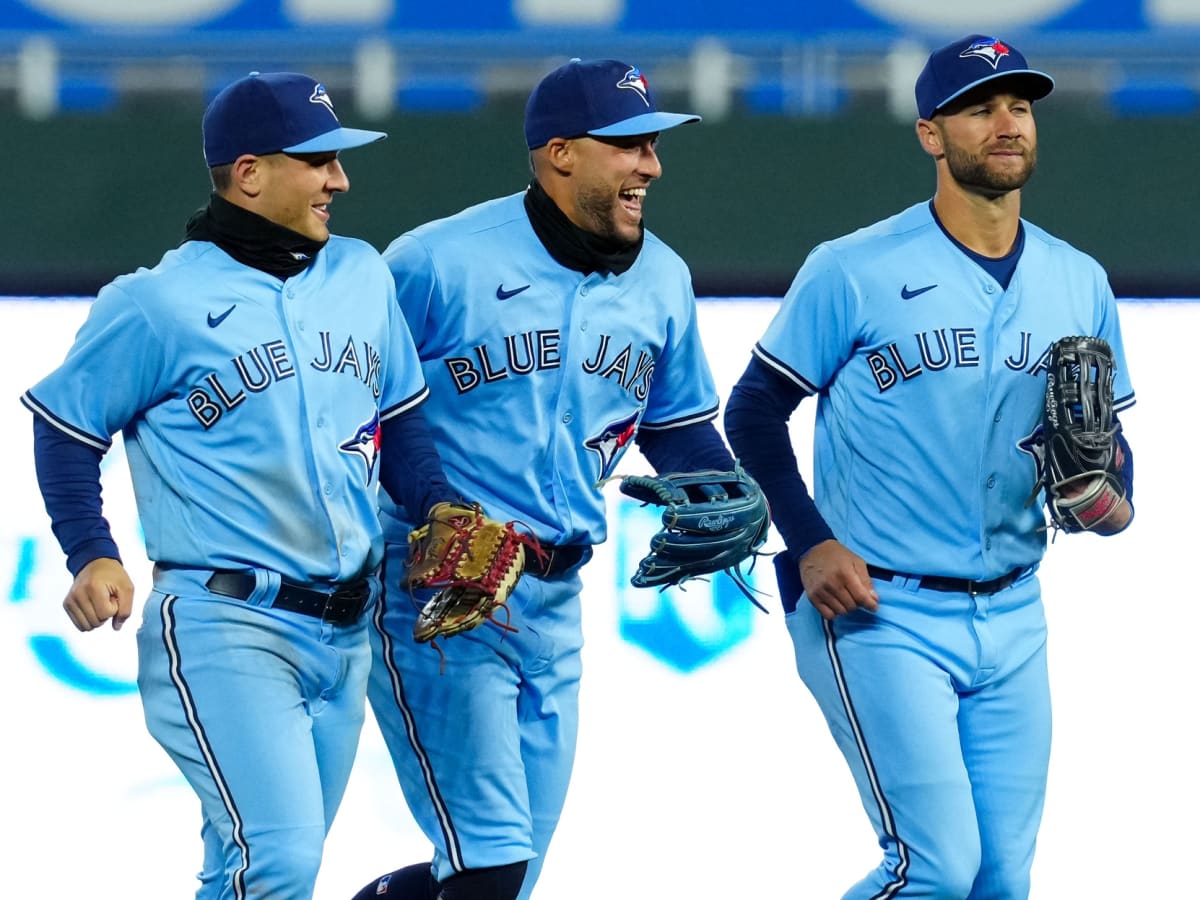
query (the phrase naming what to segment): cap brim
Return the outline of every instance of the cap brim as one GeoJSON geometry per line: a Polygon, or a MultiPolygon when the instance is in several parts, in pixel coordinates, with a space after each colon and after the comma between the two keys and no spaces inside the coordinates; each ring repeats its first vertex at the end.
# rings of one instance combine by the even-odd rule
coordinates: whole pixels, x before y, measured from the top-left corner
{"type": "Polygon", "coordinates": [[[1030,69],[1016,69],[995,73],[970,83],[944,99],[935,107],[934,114],[961,97],[973,91],[982,85],[1004,79],[1021,80],[1024,84],[1026,89],[1020,93],[1030,101],[1039,100],[1051,93],[1055,84],[1053,78],[1045,73],[1030,69]]]}
{"type": "Polygon", "coordinates": [[[372,143],[385,138],[387,133],[342,127],[335,129],[296,145],[282,148],[282,152],[297,153],[313,153],[343,150],[372,143]]]}
{"type": "Polygon", "coordinates": [[[603,137],[630,136],[660,132],[684,124],[701,121],[701,117],[697,115],[660,112],[651,112],[629,118],[601,128],[588,130],[587,135],[603,137]]]}

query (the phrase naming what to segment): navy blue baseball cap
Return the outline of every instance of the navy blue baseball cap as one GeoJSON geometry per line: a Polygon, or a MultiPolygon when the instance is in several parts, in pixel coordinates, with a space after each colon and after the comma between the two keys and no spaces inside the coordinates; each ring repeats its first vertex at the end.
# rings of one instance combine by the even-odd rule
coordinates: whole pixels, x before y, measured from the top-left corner
{"type": "Polygon", "coordinates": [[[1029,68],[1024,56],[1014,47],[993,37],[973,34],[932,52],[914,87],[919,116],[924,119],[930,119],[949,103],[981,85],[1001,79],[1011,82],[1011,91],[1031,101],[1042,99],[1052,91],[1055,82],[1048,74],[1029,68]]]}
{"type": "Polygon", "coordinates": [[[281,152],[308,153],[335,151],[368,144],[386,137],[386,133],[341,127],[324,85],[307,75],[287,72],[250,73],[221,90],[207,107],[202,124],[205,160],[209,168],[230,163],[243,154],[264,155],[281,152]]]}
{"type": "Polygon", "coordinates": [[[542,147],[553,138],[573,138],[587,135],[601,137],[628,136],[655,133],[686,123],[700,121],[701,116],[658,111],[646,78],[638,68],[619,61],[607,59],[585,61],[575,58],[546,75],[533,90],[526,105],[524,128],[528,149],[542,147]]]}

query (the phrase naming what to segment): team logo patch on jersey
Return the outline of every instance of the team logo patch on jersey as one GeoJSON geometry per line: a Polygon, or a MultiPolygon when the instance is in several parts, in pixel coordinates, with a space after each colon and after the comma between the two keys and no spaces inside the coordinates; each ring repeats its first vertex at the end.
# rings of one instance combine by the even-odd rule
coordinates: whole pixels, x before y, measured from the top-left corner
{"type": "Polygon", "coordinates": [[[366,464],[366,483],[370,483],[380,448],[381,441],[379,417],[377,410],[372,419],[358,427],[353,437],[339,445],[339,449],[343,452],[361,457],[366,464]]]}
{"type": "Polygon", "coordinates": [[[632,67],[628,71],[616,85],[620,89],[627,89],[635,91],[646,105],[648,108],[650,105],[648,96],[648,82],[638,68],[632,67]]]}
{"type": "Polygon", "coordinates": [[[1040,422],[1035,428],[1032,433],[1017,442],[1018,449],[1030,455],[1035,463],[1035,484],[1040,486],[1043,482],[1046,469],[1046,455],[1044,429],[1040,422]]]}
{"type": "Polygon", "coordinates": [[[318,83],[309,99],[310,102],[319,104],[325,106],[336,119],[336,114],[334,110],[332,101],[328,94],[324,85],[320,83],[318,83]]]}
{"type": "Polygon", "coordinates": [[[607,425],[599,434],[588,439],[584,443],[585,447],[598,455],[600,464],[597,485],[601,484],[615,470],[616,464],[636,435],[638,423],[645,408],[640,408],[635,414],[607,425]]]}
{"type": "Polygon", "coordinates": [[[993,69],[997,68],[1000,61],[1003,57],[1009,55],[1010,51],[1008,47],[999,40],[992,38],[986,38],[973,43],[960,54],[960,58],[977,57],[983,59],[989,63],[993,69]]]}

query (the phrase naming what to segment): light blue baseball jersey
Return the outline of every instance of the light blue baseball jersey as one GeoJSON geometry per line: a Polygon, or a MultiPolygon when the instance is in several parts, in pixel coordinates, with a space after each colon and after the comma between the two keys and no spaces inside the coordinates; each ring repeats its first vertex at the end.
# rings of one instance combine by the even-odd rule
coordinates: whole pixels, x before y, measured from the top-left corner
{"type": "MultiPolygon", "coordinates": [[[[398,300],[412,331],[432,395],[424,408],[451,485],[496,519],[521,521],[545,543],[593,545],[606,538],[602,480],[611,475],[639,429],[666,429],[714,419],[719,404],[698,332],[690,274],[680,258],[648,231],[633,267],[620,274],[584,274],[557,263],[533,231],[521,193],[472,207],[450,218],[430,223],[398,238],[384,253],[395,278],[398,300]]],[[[433,872],[442,882],[459,871],[527,862],[520,900],[531,895],[562,809],[574,759],[582,646],[579,567],[548,578],[525,575],[501,615],[514,633],[485,625],[445,641],[444,657],[412,641],[414,604],[402,582],[409,524],[382,494],[389,554],[384,599],[376,606],[372,636],[375,657],[368,694],[412,813],[434,846],[433,872]]]]}
{"type": "MultiPolygon", "coordinates": [[[[498,519],[515,518],[529,525],[544,542],[596,544],[604,540],[607,528],[600,482],[612,474],[638,429],[662,429],[710,420],[716,417],[719,402],[700,341],[690,274],[682,260],[649,231],[633,268],[621,275],[583,274],[559,265],[545,250],[531,226],[520,193],[471,207],[454,216],[424,225],[396,239],[383,254],[396,280],[398,300],[411,329],[432,394],[425,408],[451,484],[498,519]]],[[[410,526],[396,521],[393,534],[401,541],[410,526]]],[[[384,498],[385,510],[403,515],[384,498]]]]}
{"type": "Polygon", "coordinates": [[[379,422],[420,404],[428,393],[411,339],[395,306],[393,281],[377,252],[361,241],[334,236],[307,269],[285,281],[236,262],[210,242],[193,241],[167,253],[156,267],[120,277],[101,291],[63,364],[24,395],[22,402],[62,430],[100,450],[107,450],[112,434],[123,431],[148,557],[154,561],[202,569],[266,568],[301,582],[352,580],[381,562],[383,544],[376,503],[379,422]]]}
{"type": "Polygon", "coordinates": [[[838,539],[870,563],[899,571],[985,579],[1036,563],[1045,550],[1041,502],[1025,503],[1038,479],[1042,456],[1038,442],[1049,352],[1052,342],[1066,335],[1092,335],[1106,339],[1114,351],[1116,408],[1121,411],[1134,403],[1113,294],[1103,270],[1093,259],[1026,221],[1024,250],[1006,291],[947,237],[925,201],[879,223],[816,247],[802,266],[755,352],[759,359],[819,398],[814,439],[814,500],[838,539]]]}

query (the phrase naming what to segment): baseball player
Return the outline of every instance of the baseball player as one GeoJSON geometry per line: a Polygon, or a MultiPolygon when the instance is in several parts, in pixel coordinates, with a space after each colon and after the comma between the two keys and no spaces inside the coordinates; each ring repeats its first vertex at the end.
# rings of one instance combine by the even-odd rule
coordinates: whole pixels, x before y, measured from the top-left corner
{"type": "Polygon", "coordinates": [[[642,224],[648,190],[663,171],[656,149],[659,133],[699,117],[660,111],[641,70],[618,60],[571,61],[542,78],[528,99],[524,127],[534,177],[527,190],[475,206],[402,235],[384,251],[433,394],[426,411],[451,482],[475,496],[498,519],[525,522],[541,543],[544,558],[528,552],[526,571],[509,602],[508,630],[488,624],[444,642],[444,674],[438,654],[412,640],[415,611],[401,584],[411,518],[385,498],[386,592],[373,615],[375,660],[368,692],[409,806],[434,847],[433,860],[399,870],[370,882],[357,897],[414,900],[509,900],[530,897],[563,805],[575,751],[580,670],[580,569],[607,534],[601,486],[634,440],[657,472],[733,468],[733,461],[714,424],[719,402],[700,341],[689,271],[681,259],[642,224]]]}
{"type": "Polygon", "coordinates": [[[370,655],[366,612],[379,594],[383,543],[375,496],[380,481],[414,510],[452,496],[418,407],[429,394],[409,332],[395,307],[393,281],[379,254],[364,242],[329,235],[330,201],[350,186],[337,152],[385,138],[383,133],[342,128],[324,85],[298,73],[255,73],[221,90],[203,116],[203,145],[215,192],[188,224],[186,241],[151,269],[120,277],[102,289],[63,364],[21,398],[34,415],[36,474],[74,581],[63,606],[79,631],[109,622],[118,630],[132,614],[133,588],[101,511],[99,470],[114,433],[122,431],[154,579],[137,636],[140,693],[149,731],[174,760],[202,802],[204,857],[197,898],[310,899],[325,838],[347,783],[364,714],[370,655]]]}
{"type": "MultiPolygon", "coordinates": [[[[1037,148],[1033,103],[1051,93],[1053,82],[1006,42],[975,34],[934,51],[916,82],[917,139],[936,165],[934,198],[811,251],[728,400],[725,424],[730,443],[767,494],[787,550],[775,562],[799,675],[816,699],[851,770],[884,854],[881,864],[845,893],[844,898],[1025,898],[1043,804],[1051,731],[1044,617],[1036,571],[1045,549],[1043,513],[1026,502],[1039,474],[1039,433],[1049,350],[1064,335],[1094,335],[1109,341],[1116,359],[1115,409],[1134,403],[1113,294],[1098,263],[1020,217],[1021,191],[1035,168],[1037,148]],[[796,468],[786,421],[801,399],[817,395],[814,459],[815,506],[796,468]]],[[[1123,439],[1127,496],[1100,530],[1119,531],[1131,518],[1132,457],[1123,439]]]]}

